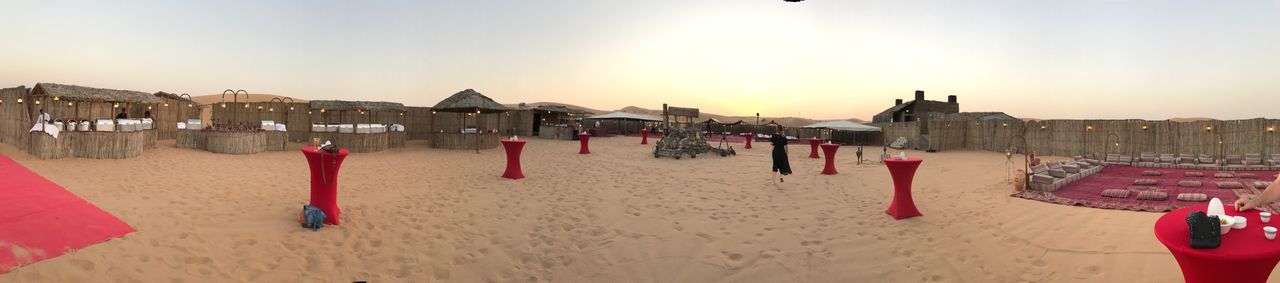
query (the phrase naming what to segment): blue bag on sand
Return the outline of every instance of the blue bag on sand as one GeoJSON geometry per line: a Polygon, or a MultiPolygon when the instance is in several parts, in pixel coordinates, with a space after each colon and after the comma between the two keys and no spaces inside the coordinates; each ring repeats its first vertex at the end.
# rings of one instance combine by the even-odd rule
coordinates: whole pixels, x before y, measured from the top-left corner
{"type": "Polygon", "coordinates": [[[306,221],[301,225],[305,228],[309,228],[313,230],[318,230],[324,226],[323,220],[324,221],[326,217],[325,213],[318,208],[314,206],[310,205],[304,205],[303,210],[304,221],[306,221]]]}

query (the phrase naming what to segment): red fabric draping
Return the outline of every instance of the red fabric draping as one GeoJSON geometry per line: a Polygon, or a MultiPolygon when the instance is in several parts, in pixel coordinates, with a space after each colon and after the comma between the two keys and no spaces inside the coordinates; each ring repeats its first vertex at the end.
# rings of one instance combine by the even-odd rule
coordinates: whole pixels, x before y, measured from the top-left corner
{"type": "Polygon", "coordinates": [[[891,204],[886,213],[892,216],[897,220],[918,216],[922,216],[915,205],[911,193],[913,178],[918,166],[922,163],[922,159],[916,158],[910,158],[903,160],[899,160],[895,158],[891,158],[884,161],[892,177],[894,184],[894,193],[891,204]]]}
{"type": "Polygon", "coordinates": [[[326,214],[325,224],[332,225],[338,225],[341,211],[337,201],[338,172],[342,163],[349,153],[346,149],[342,149],[336,154],[323,151],[318,151],[313,147],[307,146],[300,150],[307,159],[310,170],[311,189],[310,198],[310,205],[317,207],[326,214]]]}
{"type": "Polygon", "coordinates": [[[1156,221],[1154,228],[1156,238],[1170,250],[1180,267],[1186,282],[1265,282],[1280,259],[1280,242],[1265,239],[1263,231],[1263,226],[1277,226],[1275,222],[1279,218],[1273,217],[1272,223],[1262,223],[1259,217],[1260,211],[1254,210],[1237,213],[1230,203],[1225,203],[1226,214],[1232,216],[1243,216],[1248,220],[1245,229],[1233,230],[1222,236],[1220,247],[1213,249],[1194,249],[1190,247],[1189,229],[1185,220],[1187,215],[1193,211],[1205,211],[1207,206],[1203,205],[1181,208],[1165,214],[1156,221]]]}

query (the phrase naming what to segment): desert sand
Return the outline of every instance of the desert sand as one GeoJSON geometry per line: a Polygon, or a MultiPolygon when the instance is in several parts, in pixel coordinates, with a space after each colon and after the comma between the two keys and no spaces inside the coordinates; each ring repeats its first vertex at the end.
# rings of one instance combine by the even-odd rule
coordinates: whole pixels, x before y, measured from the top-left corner
{"type": "Polygon", "coordinates": [[[174,148],[171,140],[139,157],[125,160],[62,159],[42,161],[2,144],[1,152],[134,226],[138,232],[0,275],[3,282],[273,282],[414,281],[499,282],[522,281],[592,282],[1170,282],[1182,280],[1175,261],[1153,236],[1151,227],[1160,214],[1063,206],[1009,197],[1003,154],[990,152],[907,153],[926,159],[916,176],[915,201],[925,216],[896,222],[884,213],[891,196],[891,180],[883,164],[855,165],[853,147],[840,148],[837,176],[820,175],[821,161],[807,158],[807,146],[791,145],[790,156],[796,173],[777,185],[770,179],[768,150],[764,145],[728,158],[709,156],[683,160],[655,159],[636,137],[592,138],[592,155],[577,155],[577,141],[529,140],[522,160],[527,179],[515,181],[500,178],[505,158],[501,150],[474,152],[431,149],[420,141],[386,152],[350,155],[340,173],[341,224],[315,231],[299,228],[296,216],[309,197],[304,157],[296,150],[237,156],[174,148]]]}

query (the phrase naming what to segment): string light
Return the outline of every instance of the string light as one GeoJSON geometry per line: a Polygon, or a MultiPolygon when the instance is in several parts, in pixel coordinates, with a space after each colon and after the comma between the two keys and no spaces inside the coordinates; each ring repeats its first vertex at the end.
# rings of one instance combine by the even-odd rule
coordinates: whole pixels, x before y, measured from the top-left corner
{"type": "Polygon", "coordinates": [[[189,109],[191,107],[193,107],[193,104],[188,104],[189,109]]]}

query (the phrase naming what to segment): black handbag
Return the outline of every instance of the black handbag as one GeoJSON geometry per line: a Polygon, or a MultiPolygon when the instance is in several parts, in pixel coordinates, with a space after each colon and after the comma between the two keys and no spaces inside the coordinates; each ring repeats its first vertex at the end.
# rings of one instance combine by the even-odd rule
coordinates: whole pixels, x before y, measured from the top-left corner
{"type": "Polygon", "coordinates": [[[1207,216],[1205,212],[1201,211],[1194,211],[1188,215],[1186,219],[1189,228],[1190,244],[1192,248],[1199,249],[1210,249],[1219,247],[1221,236],[1221,224],[1218,216],[1207,216]]]}

